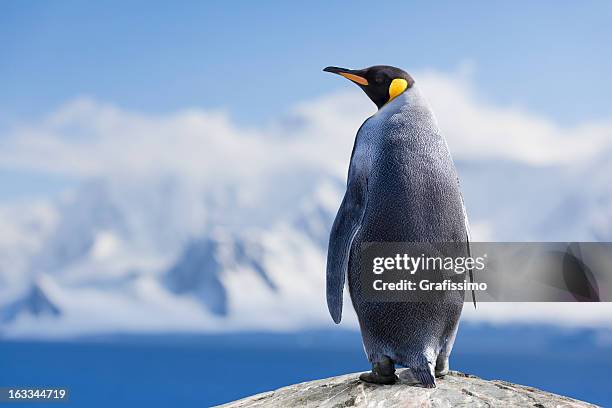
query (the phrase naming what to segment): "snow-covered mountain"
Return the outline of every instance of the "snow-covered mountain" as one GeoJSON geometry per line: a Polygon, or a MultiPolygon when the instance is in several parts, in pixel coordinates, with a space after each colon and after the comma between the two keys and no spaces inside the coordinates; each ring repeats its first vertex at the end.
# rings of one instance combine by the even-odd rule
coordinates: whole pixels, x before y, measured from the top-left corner
{"type": "Polygon", "coordinates": [[[236,190],[230,186],[210,192],[205,185],[198,193],[167,180],[146,185],[96,180],[85,183],[55,206],[52,221],[39,220],[47,228],[35,238],[39,240],[20,262],[4,263],[1,268],[3,311],[0,327],[4,335],[59,335],[95,331],[164,330],[168,327],[178,330],[226,330],[242,328],[280,328],[325,322],[324,309],[311,304],[323,302],[323,258],[329,229],[341,191],[339,182],[329,177],[312,178],[307,175],[295,179],[303,192],[289,192],[296,199],[296,206],[287,205],[283,196],[296,187],[278,182],[279,193],[271,193],[272,201],[278,196],[275,212],[263,207],[260,214],[252,208],[244,208],[232,197],[236,190]],[[247,217],[241,211],[251,212],[247,217]]]}

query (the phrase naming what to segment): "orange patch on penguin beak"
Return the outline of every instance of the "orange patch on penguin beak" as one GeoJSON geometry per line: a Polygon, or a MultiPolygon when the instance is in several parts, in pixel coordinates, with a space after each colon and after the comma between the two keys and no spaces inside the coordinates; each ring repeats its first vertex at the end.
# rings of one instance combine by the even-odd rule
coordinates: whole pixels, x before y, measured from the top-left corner
{"type": "Polygon", "coordinates": [[[358,84],[366,86],[368,85],[368,81],[364,78],[357,75],[352,74],[348,73],[339,72],[339,74],[352,81],[358,84]]]}

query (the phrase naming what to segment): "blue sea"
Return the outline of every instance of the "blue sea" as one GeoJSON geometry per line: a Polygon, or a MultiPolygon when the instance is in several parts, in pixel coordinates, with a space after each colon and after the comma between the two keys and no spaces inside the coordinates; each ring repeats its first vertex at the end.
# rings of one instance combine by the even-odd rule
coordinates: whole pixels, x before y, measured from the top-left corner
{"type": "MultiPolygon", "coordinates": [[[[278,334],[262,333],[247,333],[216,335],[158,335],[89,337],[68,341],[0,341],[0,386],[35,387],[63,386],[70,390],[69,406],[90,407],[128,407],[211,406],[294,383],[351,372],[368,370],[369,366],[363,353],[359,334],[351,331],[334,330],[278,334]]],[[[573,397],[604,406],[611,406],[612,344],[601,340],[601,333],[589,330],[574,331],[532,326],[503,327],[463,325],[451,359],[451,368],[489,379],[502,379],[573,397]]],[[[37,403],[31,405],[40,407],[48,404],[37,403]]]]}

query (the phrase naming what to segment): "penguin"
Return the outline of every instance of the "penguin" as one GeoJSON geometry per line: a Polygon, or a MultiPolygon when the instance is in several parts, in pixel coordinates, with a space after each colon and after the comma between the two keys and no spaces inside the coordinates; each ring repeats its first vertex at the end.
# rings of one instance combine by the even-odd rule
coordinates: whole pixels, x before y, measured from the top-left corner
{"type": "Polygon", "coordinates": [[[395,370],[396,365],[408,368],[401,377],[428,388],[436,387],[436,377],[443,377],[449,371],[449,359],[454,343],[465,295],[463,291],[446,291],[435,295],[432,302],[374,302],[364,297],[360,275],[360,252],[362,243],[378,242],[453,242],[465,248],[464,254],[469,257],[469,227],[458,178],[446,141],[439,129],[432,111],[411,76],[401,68],[380,65],[358,70],[329,66],[324,71],[343,76],[359,86],[379,109],[361,125],[356,135],[349,166],[346,191],[331,229],[327,256],[326,285],[328,309],[335,323],[340,323],[342,315],[343,289],[347,277],[350,297],[358,318],[364,349],[373,369],[359,378],[367,383],[392,384],[398,380],[395,370]]]}

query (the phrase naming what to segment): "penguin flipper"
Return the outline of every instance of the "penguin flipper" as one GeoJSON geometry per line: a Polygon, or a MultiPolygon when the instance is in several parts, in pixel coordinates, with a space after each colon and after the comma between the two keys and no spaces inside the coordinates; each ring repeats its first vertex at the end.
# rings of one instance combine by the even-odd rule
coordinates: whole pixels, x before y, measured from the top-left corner
{"type": "Polygon", "coordinates": [[[348,264],[352,243],[360,228],[365,208],[365,183],[358,180],[352,181],[350,177],[346,193],[337,214],[331,230],[327,256],[326,287],[328,309],[335,323],[340,323],[342,315],[343,299],[343,291],[348,268],[348,264]]]}

